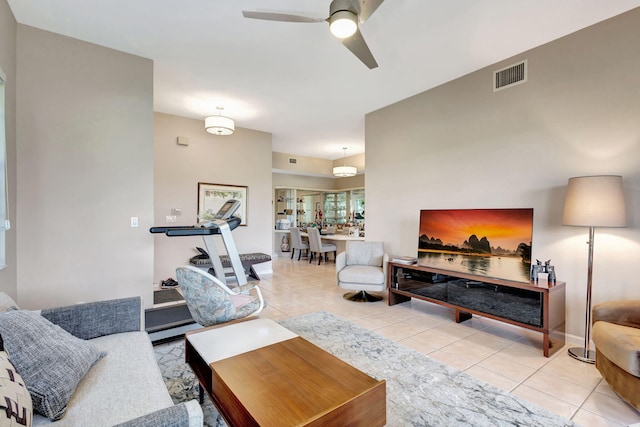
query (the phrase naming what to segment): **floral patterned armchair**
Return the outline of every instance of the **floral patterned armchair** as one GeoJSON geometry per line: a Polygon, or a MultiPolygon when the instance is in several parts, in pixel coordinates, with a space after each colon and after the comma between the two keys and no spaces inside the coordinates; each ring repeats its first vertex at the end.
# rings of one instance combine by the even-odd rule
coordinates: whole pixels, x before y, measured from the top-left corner
{"type": "Polygon", "coordinates": [[[176,277],[188,308],[194,320],[205,327],[238,319],[245,317],[258,315],[264,307],[265,303],[260,289],[257,284],[251,283],[231,289],[212,275],[199,268],[191,266],[183,266],[176,269],[176,277]]]}

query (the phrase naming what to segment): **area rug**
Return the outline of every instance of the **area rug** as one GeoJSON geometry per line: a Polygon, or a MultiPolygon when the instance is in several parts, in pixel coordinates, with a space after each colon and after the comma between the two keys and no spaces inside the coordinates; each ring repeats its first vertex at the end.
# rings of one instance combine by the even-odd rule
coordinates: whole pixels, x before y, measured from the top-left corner
{"type": "MultiPolygon", "coordinates": [[[[562,418],[462,372],[337,316],[326,312],[317,312],[281,321],[280,324],[371,376],[377,379],[385,379],[387,386],[387,426],[575,426],[573,422],[562,418]]],[[[183,341],[156,346],[156,355],[169,391],[176,403],[198,397],[197,383],[188,365],[184,364],[183,341]]],[[[225,425],[206,397],[203,407],[205,415],[205,425],[218,427],[225,425]]]]}
{"type": "Polygon", "coordinates": [[[154,304],[159,304],[171,302],[180,301],[184,299],[182,294],[175,289],[164,289],[160,290],[154,291],[153,296],[154,300],[154,304]]]}

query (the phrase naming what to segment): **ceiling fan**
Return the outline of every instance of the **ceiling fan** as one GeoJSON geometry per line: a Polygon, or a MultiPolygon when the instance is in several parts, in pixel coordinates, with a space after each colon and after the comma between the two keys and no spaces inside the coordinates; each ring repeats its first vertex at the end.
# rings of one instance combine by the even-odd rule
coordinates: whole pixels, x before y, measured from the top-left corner
{"type": "Polygon", "coordinates": [[[363,24],[385,0],[333,0],[330,5],[330,12],[329,17],[325,19],[281,12],[255,11],[242,11],[244,18],[286,22],[306,23],[329,22],[330,30],[333,35],[341,40],[342,44],[346,47],[370,69],[378,67],[377,63],[358,28],[358,21],[363,24]]]}

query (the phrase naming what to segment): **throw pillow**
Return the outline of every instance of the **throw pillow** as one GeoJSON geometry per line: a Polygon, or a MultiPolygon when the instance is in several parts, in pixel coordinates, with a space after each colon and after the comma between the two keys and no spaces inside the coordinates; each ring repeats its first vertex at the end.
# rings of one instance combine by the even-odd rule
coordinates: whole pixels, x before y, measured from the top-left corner
{"type": "Polygon", "coordinates": [[[2,338],[0,335],[0,425],[5,426],[25,426],[30,427],[32,424],[32,400],[23,380],[10,361],[7,354],[4,350],[2,343],[2,338]]]}
{"type": "Polygon", "coordinates": [[[5,293],[4,292],[0,292],[0,313],[10,310],[17,309],[18,307],[14,300],[5,293]]]}
{"type": "Polygon", "coordinates": [[[68,403],[78,384],[89,370],[104,354],[91,343],[75,337],[35,312],[23,310],[14,310],[0,314],[0,329],[3,334],[4,344],[16,369],[20,372],[31,395],[34,410],[55,421],[63,417],[68,403]]]}

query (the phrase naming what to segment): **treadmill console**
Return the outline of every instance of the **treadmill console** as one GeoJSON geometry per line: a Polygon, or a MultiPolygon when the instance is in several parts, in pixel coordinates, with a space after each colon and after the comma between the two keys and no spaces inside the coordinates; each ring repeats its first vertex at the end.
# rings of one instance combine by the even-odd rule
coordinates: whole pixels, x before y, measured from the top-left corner
{"type": "Polygon", "coordinates": [[[208,220],[202,221],[197,224],[197,227],[204,228],[209,228],[213,226],[217,220],[221,220],[225,221],[230,219],[240,206],[241,202],[234,199],[230,199],[225,202],[214,216],[214,220],[208,220]]]}
{"type": "Polygon", "coordinates": [[[221,219],[225,220],[230,218],[237,210],[240,206],[241,202],[237,200],[231,199],[226,201],[223,205],[218,211],[214,217],[214,219],[221,219]]]}

